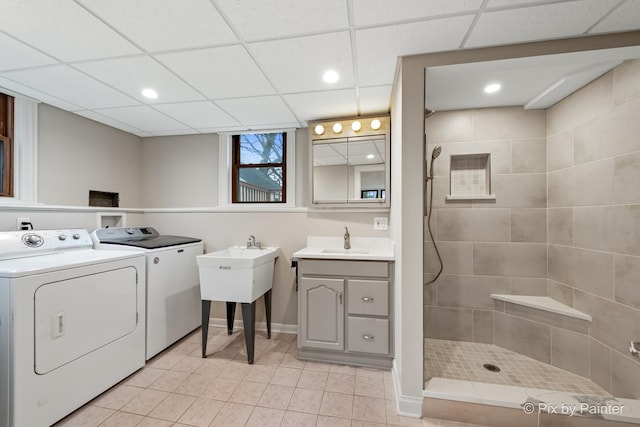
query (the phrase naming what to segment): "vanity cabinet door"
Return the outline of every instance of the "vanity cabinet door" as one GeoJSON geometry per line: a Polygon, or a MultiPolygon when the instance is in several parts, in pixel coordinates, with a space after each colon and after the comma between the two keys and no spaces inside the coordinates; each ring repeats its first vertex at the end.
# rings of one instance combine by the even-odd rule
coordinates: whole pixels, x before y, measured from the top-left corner
{"type": "Polygon", "coordinates": [[[299,287],[299,346],[304,347],[337,350],[344,350],[344,279],[330,278],[316,278],[302,277],[299,287]]]}

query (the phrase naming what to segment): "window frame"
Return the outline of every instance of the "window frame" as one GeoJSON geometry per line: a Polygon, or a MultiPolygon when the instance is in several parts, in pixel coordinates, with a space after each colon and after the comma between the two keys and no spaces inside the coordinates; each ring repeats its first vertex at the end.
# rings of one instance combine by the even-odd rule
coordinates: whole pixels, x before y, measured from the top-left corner
{"type": "Polygon", "coordinates": [[[5,121],[5,131],[0,134],[0,141],[2,141],[2,185],[0,189],[0,197],[7,198],[12,198],[14,195],[14,145],[15,137],[14,130],[15,110],[14,108],[15,98],[8,94],[0,93],[0,101],[3,105],[0,108],[0,121],[5,121]]]}
{"type": "Polygon", "coordinates": [[[231,135],[231,204],[253,205],[257,204],[276,205],[286,205],[287,201],[287,186],[288,182],[287,177],[288,173],[287,168],[287,138],[288,132],[284,131],[258,131],[254,132],[248,132],[235,134],[231,135]],[[281,201],[258,202],[254,201],[244,201],[238,200],[240,171],[241,169],[262,168],[266,167],[280,167],[282,170],[282,187],[281,191],[282,197],[281,201]],[[282,134],[283,142],[282,162],[276,163],[241,163],[241,136],[247,134],[270,134],[282,134]]]}
{"type": "Polygon", "coordinates": [[[296,208],[296,200],[297,196],[296,187],[296,128],[280,128],[278,129],[263,129],[251,131],[245,131],[219,132],[218,181],[218,208],[234,211],[280,211],[284,209],[289,209],[296,208]],[[232,136],[250,133],[275,133],[278,132],[286,132],[286,183],[287,199],[286,203],[232,203],[231,191],[232,179],[232,136]]]}

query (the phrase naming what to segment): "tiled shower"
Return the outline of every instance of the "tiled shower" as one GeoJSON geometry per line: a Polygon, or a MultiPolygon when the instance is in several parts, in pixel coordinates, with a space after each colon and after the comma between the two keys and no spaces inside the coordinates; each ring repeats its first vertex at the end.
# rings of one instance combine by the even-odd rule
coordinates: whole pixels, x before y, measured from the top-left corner
{"type": "MultiPolygon", "coordinates": [[[[426,343],[431,339],[495,345],[543,363],[586,378],[605,391],[619,397],[640,399],[640,360],[629,354],[630,341],[640,341],[640,60],[626,61],[547,110],[524,110],[521,106],[438,112],[426,120],[427,159],[437,144],[443,148],[434,168],[432,229],[445,266],[438,281],[424,287],[424,327],[426,343]],[[490,194],[496,197],[469,199],[450,196],[451,157],[489,154],[490,194]],[[592,317],[592,321],[581,323],[572,318],[491,299],[491,293],[549,297],[592,317]]],[[[427,233],[425,237],[425,283],[435,276],[440,266],[427,233]]]]}

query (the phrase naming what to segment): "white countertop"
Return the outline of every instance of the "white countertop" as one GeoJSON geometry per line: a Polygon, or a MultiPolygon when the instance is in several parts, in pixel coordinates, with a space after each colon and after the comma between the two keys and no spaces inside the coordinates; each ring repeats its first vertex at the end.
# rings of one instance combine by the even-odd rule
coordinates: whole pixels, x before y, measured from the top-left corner
{"type": "Polygon", "coordinates": [[[394,242],[388,238],[354,237],[350,239],[351,245],[351,249],[344,249],[344,241],[343,237],[323,237],[307,236],[307,247],[298,251],[293,254],[293,259],[335,259],[358,260],[372,260],[395,261],[394,242]]]}

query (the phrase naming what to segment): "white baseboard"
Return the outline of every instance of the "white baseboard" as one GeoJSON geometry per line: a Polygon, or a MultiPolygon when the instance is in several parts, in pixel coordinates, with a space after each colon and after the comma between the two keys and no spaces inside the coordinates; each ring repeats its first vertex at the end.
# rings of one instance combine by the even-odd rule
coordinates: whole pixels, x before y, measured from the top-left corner
{"type": "Polygon", "coordinates": [[[392,375],[396,400],[396,407],[399,415],[415,418],[422,418],[422,410],[423,398],[421,397],[402,395],[400,391],[400,385],[399,374],[397,368],[396,360],[393,361],[392,375]]]}
{"type": "MultiPolygon", "coordinates": [[[[272,332],[282,333],[289,334],[298,334],[298,326],[295,324],[288,324],[272,323],[271,328],[272,332]]],[[[210,318],[209,326],[216,327],[220,327],[227,328],[227,323],[226,319],[216,318],[210,318]]],[[[255,322],[256,330],[263,331],[267,330],[266,326],[266,322],[255,322]]],[[[242,320],[234,320],[234,330],[239,329],[243,329],[243,324],[242,320]]]]}

